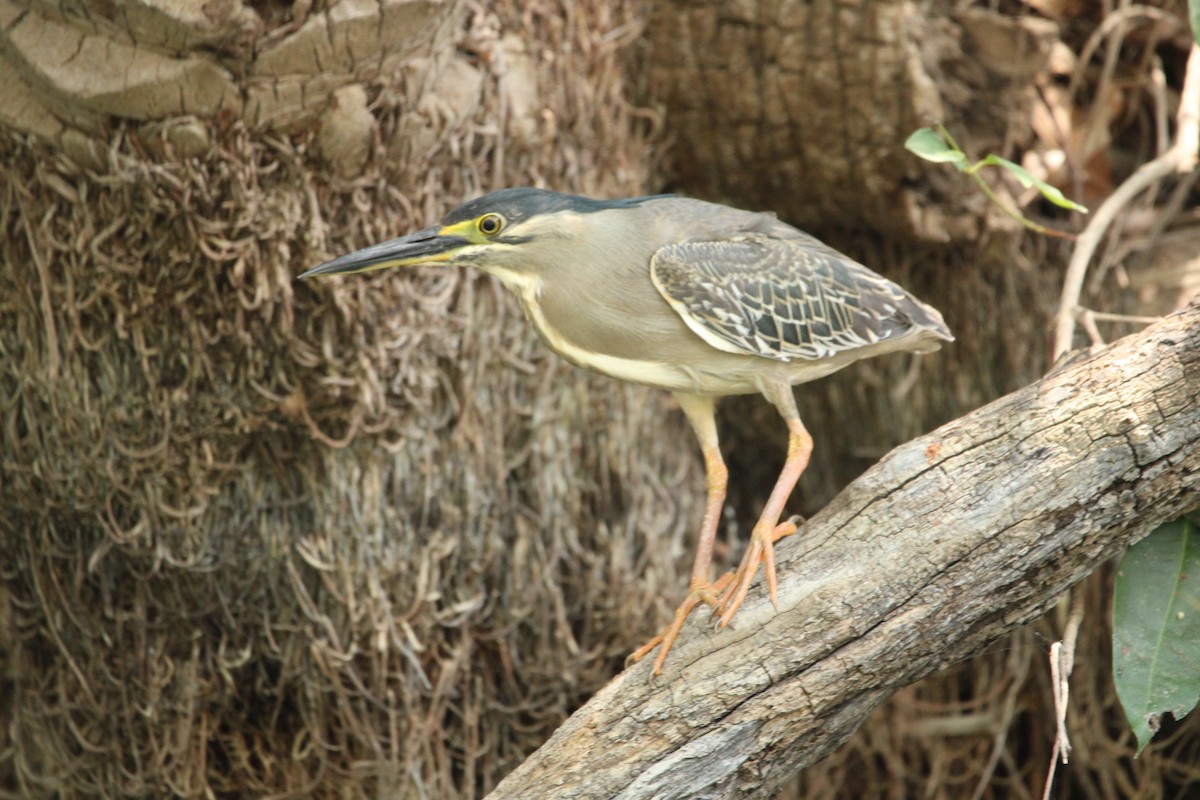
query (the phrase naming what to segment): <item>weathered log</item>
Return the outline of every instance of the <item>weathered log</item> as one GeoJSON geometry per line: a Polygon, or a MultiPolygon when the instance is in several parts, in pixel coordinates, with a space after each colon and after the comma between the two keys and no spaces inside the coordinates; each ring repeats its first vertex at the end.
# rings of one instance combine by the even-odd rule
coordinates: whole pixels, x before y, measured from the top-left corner
{"type": "Polygon", "coordinates": [[[776,614],[757,586],[729,630],[713,630],[698,616],[689,623],[657,680],[646,662],[622,673],[565,723],[547,743],[500,784],[491,798],[674,798],[761,797],[838,746],[891,691],[982,649],[1047,610],[1064,591],[1157,526],[1200,502],[1200,305],[1195,305],[1099,352],[1083,354],[1043,379],[894,450],[805,525],[800,534],[779,544],[780,606],[776,614]]]}

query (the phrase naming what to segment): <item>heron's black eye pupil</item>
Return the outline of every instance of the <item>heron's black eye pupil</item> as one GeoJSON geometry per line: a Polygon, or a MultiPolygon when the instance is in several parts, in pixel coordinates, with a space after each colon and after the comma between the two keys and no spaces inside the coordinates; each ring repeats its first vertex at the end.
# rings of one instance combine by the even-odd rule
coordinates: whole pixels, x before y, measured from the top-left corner
{"type": "Polygon", "coordinates": [[[480,219],[479,226],[480,231],[488,236],[499,232],[502,226],[502,220],[495,214],[485,216],[480,219]]]}

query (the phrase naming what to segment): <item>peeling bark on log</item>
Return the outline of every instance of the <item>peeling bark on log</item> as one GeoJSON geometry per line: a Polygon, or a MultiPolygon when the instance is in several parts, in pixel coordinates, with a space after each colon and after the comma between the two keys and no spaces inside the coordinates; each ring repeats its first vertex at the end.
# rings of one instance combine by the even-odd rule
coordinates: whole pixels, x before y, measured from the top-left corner
{"type": "Polygon", "coordinates": [[[619,676],[563,725],[547,743],[501,783],[490,798],[675,798],[760,797],[836,748],[890,692],[980,650],[1048,609],[1064,591],[1157,526],[1200,501],[1200,304],[1094,354],[1085,354],[1045,378],[893,451],[834,500],[795,537],[779,545],[780,609],[774,613],[759,586],[733,621],[736,628],[713,632],[697,615],[684,630],[659,679],[645,662],[619,676]]]}

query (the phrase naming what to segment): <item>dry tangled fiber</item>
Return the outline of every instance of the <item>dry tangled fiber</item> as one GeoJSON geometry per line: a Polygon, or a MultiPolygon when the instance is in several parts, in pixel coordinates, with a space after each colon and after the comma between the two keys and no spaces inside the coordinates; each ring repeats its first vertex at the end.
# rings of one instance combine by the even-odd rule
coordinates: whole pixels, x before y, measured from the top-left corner
{"type": "MultiPolygon", "coordinates": [[[[657,142],[624,99],[618,59],[640,29],[632,2],[548,2],[448,6],[446,47],[399,61],[329,94],[342,127],[288,121],[271,131],[236,113],[190,118],[188,131],[211,145],[181,156],[178,127],[101,115],[53,141],[8,130],[2,138],[0,277],[0,662],[0,791],[24,797],[305,796],[478,797],[606,678],[652,623],[645,611],[674,584],[703,492],[690,436],[654,393],[595,379],[545,354],[503,293],[489,279],[430,271],[297,286],[291,276],[327,255],[426,223],[458,199],[500,185],[543,182],[563,189],[615,196],[642,190],[657,142]],[[87,145],[65,153],[64,137],[87,145]]],[[[314,8],[305,22],[267,4],[247,46],[226,52],[192,42],[189,57],[221,66],[307,34],[312,21],[362,4],[314,8]]]]}

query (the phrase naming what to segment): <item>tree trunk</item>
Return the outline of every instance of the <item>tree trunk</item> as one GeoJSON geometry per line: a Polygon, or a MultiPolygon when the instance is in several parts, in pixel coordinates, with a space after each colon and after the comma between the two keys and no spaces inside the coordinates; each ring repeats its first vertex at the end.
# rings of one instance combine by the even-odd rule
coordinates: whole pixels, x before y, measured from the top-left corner
{"type": "Polygon", "coordinates": [[[892,0],[864,3],[800,2],[793,0],[663,0],[650,20],[649,95],[664,104],[676,140],[677,183],[690,193],[776,210],[790,222],[820,230],[835,228],[869,229],[889,236],[940,243],[976,238],[987,210],[986,200],[956,173],[921,162],[902,148],[906,137],[917,127],[945,122],[971,154],[1002,149],[1030,140],[1028,131],[1013,124],[1026,118],[1035,96],[1027,90],[1031,80],[1043,72],[1059,33],[1056,24],[1027,15],[1014,17],[953,3],[892,0]]]}
{"type": "Polygon", "coordinates": [[[652,678],[646,662],[625,672],[594,697],[490,796],[495,800],[507,798],[663,798],[763,797],[795,773],[832,752],[891,691],[979,651],[1048,609],[1064,591],[1157,526],[1200,502],[1200,304],[1095,354],[1083,354],[1050,376],[898,448],[854,483],[780,548],[780,608],[776,613],[758,592],[738,615],[733,630],[711,632],[698,620],[687,626],[661,677],[652,678]]]}

